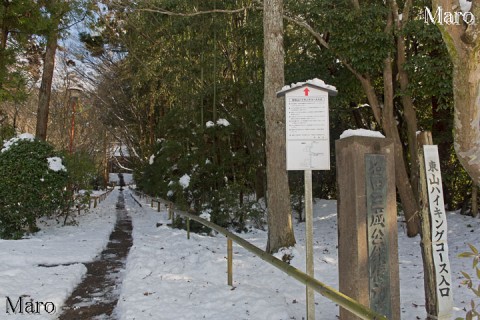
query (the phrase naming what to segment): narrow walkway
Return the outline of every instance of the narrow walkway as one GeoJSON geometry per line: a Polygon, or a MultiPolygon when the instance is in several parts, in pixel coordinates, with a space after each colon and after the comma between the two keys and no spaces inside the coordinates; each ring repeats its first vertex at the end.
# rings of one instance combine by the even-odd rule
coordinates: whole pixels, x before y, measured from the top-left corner
{"type": "Polygon", "coordinates": [[[125,266],[126,258],[132,244],[132,224],[125,208],[123,192],[120,192],[116,206],[117,214],[117,220],[114,231],[111,233],[108,245],[98,260],[85,264],[87,268],[87,273],[85,277],[65,303],[62,314],[58,318],[59,320],[104,319],[114,319],[113,311],[118,301],[121,278],[121,273],[125,266]]]}

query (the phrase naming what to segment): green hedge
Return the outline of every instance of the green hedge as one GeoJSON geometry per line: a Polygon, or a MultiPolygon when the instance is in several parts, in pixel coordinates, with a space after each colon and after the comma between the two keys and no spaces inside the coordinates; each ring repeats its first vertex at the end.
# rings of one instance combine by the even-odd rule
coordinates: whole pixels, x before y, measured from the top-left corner
{"type": "Polygon", "coordinates": [[[20,238],[27,230],[36,231],[36,219],[40,217],[54,214],[64,206],[67,190],[68,175],[65,169],[54,171],[49,163],[49,158],[59,160],[58,155],[48,143],[23,135],[23,138],[14,138],[8,141],[0,151],[0,238],[20,238]]]}

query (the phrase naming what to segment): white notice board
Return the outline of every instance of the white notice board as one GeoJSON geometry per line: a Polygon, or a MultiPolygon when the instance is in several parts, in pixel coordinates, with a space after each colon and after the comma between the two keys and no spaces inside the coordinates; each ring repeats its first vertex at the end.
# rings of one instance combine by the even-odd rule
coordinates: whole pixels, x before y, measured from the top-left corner
{"type": "Polygon", "coordinates": [[[328,92],[314,87],[304,86],[286,93],[285,97],[286,101],[286,138],[287,170],[330,170],[330,165],[329,123],[328,97],[328,92]]]}

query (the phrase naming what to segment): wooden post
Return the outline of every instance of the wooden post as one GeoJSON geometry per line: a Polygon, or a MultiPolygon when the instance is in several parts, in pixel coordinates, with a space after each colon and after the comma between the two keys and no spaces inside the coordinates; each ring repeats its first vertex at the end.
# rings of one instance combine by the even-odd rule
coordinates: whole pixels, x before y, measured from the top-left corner
{"type": "MultiPolygon", "coordinates": [[[[312,200],[312,170],[304,170],[305,198],[305,204],[306,242],[305,244],[306,248],[306,274],[314,278],[313,242],[313,215],[312,200]]],[[[313,289],[306,286],[307,315],[307,320],[315,320],[315,310],[314,293],[313,289]]]]}
{"type": "Polygon", "coordinates": [[[424,158],[423,145],[433,145],[431,132],[421,132],[417,137],[418,151],[420,174],[420,202],[421,210],[420,214],[421,232],[421,250],[423,263],[424,275],[425,306],[427,313],[427,319],[436,319],[438,311],[437,304],[437,296],[435,275],[433,257],[431,238],[431,224],[429,210],[429,205],[424,158]]]}
{"type": "Polygon", "coordinates": [[[160,212],[160,209],[161,203],[162,202],[158,201],[157,212],[160,212]]]}
{"type": "Polygon", "coordinates": [[[97,197],[95,197],[94,200],[94,208],[98,207],[97,206],[97,197]]]}
{"type": "Polygon", "coordinates": [[[190,219],[188,216],[186,219],[187,235],[187,239],[190,239],[190,219]]]}
{"type": "Polygon", "coordinates": [[[229,286],[233,286],[233,255],[232,240],[229,238],[227,238],[227,269],[228,277],[227,281],[229,286]]]}

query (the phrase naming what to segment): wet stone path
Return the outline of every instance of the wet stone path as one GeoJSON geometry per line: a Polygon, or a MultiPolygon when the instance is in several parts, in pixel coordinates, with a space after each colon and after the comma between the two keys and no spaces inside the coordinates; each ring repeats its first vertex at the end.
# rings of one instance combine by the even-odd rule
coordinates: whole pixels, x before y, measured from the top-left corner
{"type": "Polygon", "coordinates": [[[83,280],[72,293],[65,303],[58,320],[106,319],[115,319],[113,312],[118,300],[120,287],[122,279],[122,273],[125,267],[126,258],[132,244],[132,222],[125,208],[123,192],[120,192],[116,205],[117,219],[114,231],[111,233],[108,245],[97,260],[86,264],[87,272],[83,280]]]}

